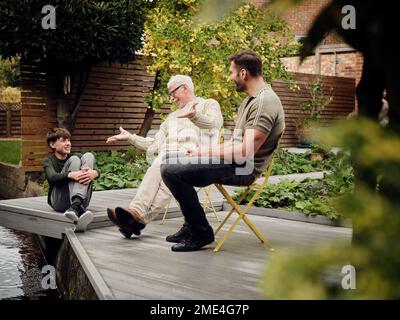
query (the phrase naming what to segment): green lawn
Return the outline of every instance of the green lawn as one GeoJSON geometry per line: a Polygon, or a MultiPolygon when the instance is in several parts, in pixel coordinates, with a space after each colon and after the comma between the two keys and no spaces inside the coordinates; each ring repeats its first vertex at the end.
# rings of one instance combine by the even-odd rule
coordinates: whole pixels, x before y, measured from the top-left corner
{"type": "Polygon", "coordinates": [[[21,141],[19,140],[0,140],[0,161],[18,165],[20,161],[21,149],[21,141]]]}

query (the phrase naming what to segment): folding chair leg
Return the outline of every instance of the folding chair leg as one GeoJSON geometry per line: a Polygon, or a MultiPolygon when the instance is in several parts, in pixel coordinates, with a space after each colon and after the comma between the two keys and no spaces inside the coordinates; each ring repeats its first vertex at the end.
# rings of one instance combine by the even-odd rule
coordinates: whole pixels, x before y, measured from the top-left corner
{"type": "Polygon", "coordinates": [[[209,202],[211,206],[210,210],[211,209],[214,215],[215,218],[219,223],[220,221],[217,214],[216,210],[212,201],[211,198],[209,189],[205,188],[204,190],[206,197],[207,201],[208,199],[208,204],[209,202]]]}
{"type": "Polygon", "coordinates": [[[170,205],[172,198],[170,198],[170,199],[165,209],[165,210],[161,224],[164,224],[166,218],[170,205]]]}
{"type": "Polygon", "coordinates": [[[223,237],[218,243],[215,249],[214,248],[214,252],[218,252],[222,246],[223,244],[232,232],[241,219],[241,217],[238,217],[228,230],[223,237]]]}
{"type": "MultiPolygon", "coordinates": [[[[217,188],[223,195],[227,201],[232,207],[232,208],[220,224],[215,231],[214,234],[215,236],[220,231],[223,226],[231,216],[234,211],[235,211],[235,207],[236,203],[235,202],[230,196],[227,192],[222,186],[223,185],[216,184],[215,185],[217,188]]],[[[240,203],[248,193],[250,190],[250,188],[247,188],[238,201],[240,203]]]]}
{"type": "Polygon", "coordinates": [[[240,216],[236,219],[217,246],[214,250],[214,252],[218,252],[224,243],[238,223],[239,223],[242,218],[244,221],[261,242],[266,245],[271,252],[274,251],[273,247],[269,243],[262,235],[254,225],[248,218],[245,213],[249,210],[249,205],[245,207],[246,208],[242,210],[237,204],[230,196],[222,186],[216,185],[219,190],[224,196],[228,202],[232,207],[231,211],[228,214],[218,228],[215,234],[219,231],[229,218],[235,210],[240,216]]]}
{"type": "Polygon", "coordinates": [[[260,240],[260,241],[266,245],[271,252],[275,251],[275,250],[271,245],[259,231],[254,225],[248,218],[245,214],[243,217],[243,219],[245,222],[253,232],[260,240]]]}
{"type": "Polygon", "coordinates": [[[230,217],[234,211],[234,209],[231,209],[231,210],[226,216],[214,232],[215,237],[216,236],[223,226],[227,221],[230,217]]]}

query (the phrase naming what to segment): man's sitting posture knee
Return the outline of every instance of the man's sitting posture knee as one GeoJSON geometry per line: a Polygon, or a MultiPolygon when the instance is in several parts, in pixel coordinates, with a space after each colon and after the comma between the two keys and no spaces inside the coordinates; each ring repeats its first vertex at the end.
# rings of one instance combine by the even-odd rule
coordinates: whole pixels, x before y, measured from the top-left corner
{"type": "Polygon", "coordinates": [[[61,128],[54,128],[47,133],[47,143],[54,153],[49,157],[44,160],[43,166],[46,178],[49,184],[48,203],[55,211],[64,212],[64,215],[76,224],[76,231],[85,231],[88,225],[93,219],[93,213],[87,210],[91,198],[93,185],[92,181],[100,175],[95,165],[95,156],[91,153],[86,153],[80,157],[71,153],[71,136],[67,129],[61,128]]]}

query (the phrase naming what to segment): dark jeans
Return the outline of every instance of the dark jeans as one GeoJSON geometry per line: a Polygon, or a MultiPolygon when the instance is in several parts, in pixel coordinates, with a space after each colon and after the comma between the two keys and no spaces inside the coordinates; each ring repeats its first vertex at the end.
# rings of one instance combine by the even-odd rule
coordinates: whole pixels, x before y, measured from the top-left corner
{"type": "Polygon", "coordinates": [[[243,166],[235,164],[229,164],[221,163],[217,164],[211,163],[213,158],[189,158],[192,163],[184,164],[179,163],[171,164],[179,161],[167,161],[161,165],[161,175],[163,180],[175,198],[179,203],[187,224],[192,231],[193,235],[204,233],[209,231],[210,227],[203,209],[199,201],[197,193],[194,187],[203,187],[215,183],[227,185],[234,185],[249,186],[255,179],[254,174],[244,175],[237,175],[236,169],[243,166]]]}

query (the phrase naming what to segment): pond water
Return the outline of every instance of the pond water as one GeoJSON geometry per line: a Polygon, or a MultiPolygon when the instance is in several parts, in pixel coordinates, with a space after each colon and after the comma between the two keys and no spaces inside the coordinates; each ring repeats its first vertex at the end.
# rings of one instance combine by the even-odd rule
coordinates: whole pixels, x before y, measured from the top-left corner
{"type": "Polygon", "coordinates": [[[40,272],[46,263],[40,250],[36,244],[31,234],[23,232],[14,231],[0,226],[0,300],[9,300],[13,299],[20,300],[32,299],[39,300],[54,300],[58,299],[58,294],[57,290],[44,290],[42,287],[42,280],[45,275],[40,272]]]}

